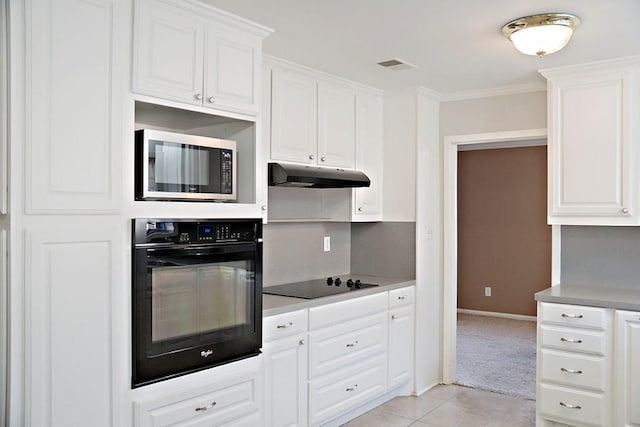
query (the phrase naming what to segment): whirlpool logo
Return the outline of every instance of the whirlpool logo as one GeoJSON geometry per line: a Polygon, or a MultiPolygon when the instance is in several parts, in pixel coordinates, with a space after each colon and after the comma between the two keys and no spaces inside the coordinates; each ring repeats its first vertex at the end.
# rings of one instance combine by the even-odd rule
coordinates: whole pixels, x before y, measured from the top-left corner
{"type": "Polygon", "coordinates": [[[213,354],[213,350],[209,349],[208,350],[200,352],[201,357],[203,357],[205,358],[213,354]]]}

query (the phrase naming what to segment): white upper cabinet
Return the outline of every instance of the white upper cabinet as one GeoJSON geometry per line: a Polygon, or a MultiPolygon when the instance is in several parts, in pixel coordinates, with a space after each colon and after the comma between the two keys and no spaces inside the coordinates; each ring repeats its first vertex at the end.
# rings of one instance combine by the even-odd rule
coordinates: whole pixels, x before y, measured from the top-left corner
{"type": "Polygon", "coordinates": [[[355,91],[347,87],[328,83],[318,83],[318,165],[354,168],[355,146],[355,91]]]}
{"type": "Polygon", "coordinates": [[[317,155],[317,89],[315,80],[308,77],[284,70],[274,69],[272,73],[271,112],[271,159],[308,164],[315,164],[317,155]]]}
{"type": "Polygon", "coordinates": [[[548,220],[550,224],[601,225],[637,225],[640,221],[638,208],[638,166],[636,159],[638,152],[638,118],[640,93],[637,89],[640,60],[618,60],[589,65],[541,71],[548,80],[549,164],[548,220]]]}
{"type": "Polygon", "coordinates": [[[356,123],[355,114],[355,102],[356,90],[348,85],[318,78],[305,70],[299,72],[290,68],[274,66],[272,70],[271,95],[271,160],[313,165],[348,168],[354,168],[356,123]]]}
{"type": "Polygon", "coordinates": [[[137,0],[136,5],[134,44],[133,91],[138,93],[188,104],[255,115],[258,111],[258,92],[261,64],[261,49],[262,39],[271,32],[265,28],[193,1],[178,2],[170,0],[137,0]]]}
{"type": "Polygon", "coordinates": [[[383,145],[383,107],[382,96],[358,93],[356,97],[356,141],[355,168],[362,171],[369,177],[371,183],[370,187],[355,188],[353,192],[352,211],[352,221],[382,221],[382,193],[383,161],[382,157],[383,145]]]}

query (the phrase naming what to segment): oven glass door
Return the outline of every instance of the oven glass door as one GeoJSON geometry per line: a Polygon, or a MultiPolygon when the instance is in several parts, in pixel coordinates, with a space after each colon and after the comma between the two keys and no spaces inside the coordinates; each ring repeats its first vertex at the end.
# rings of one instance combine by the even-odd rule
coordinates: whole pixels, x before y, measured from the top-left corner
{"type": "Polygon", "coordinates": [[[146,307],[150,310],[147,356],[151,357],[186,348],[219,343],[235,339],[255,332],[256,326],[255,312],[256,286],[255,244],[250,244],[192,247],[180,249],[147,250],[148,285],[146,307]]]}
{"type": "Polygon", "coordinates": [[[152,192],[175,193],[193,193],[232,194],[232,174],[233,152],[227,149],[193,145],[150,139],[148,145],[148,190],[152,192]]]}

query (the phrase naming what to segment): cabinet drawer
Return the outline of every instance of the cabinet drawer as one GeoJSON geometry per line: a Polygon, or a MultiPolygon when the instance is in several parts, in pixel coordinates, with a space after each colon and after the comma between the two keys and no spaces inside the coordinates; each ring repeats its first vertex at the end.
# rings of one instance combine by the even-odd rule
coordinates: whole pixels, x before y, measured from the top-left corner
{"type": "Polygon", "coordinates": [[[407,287],[389,291],[389,308],[392,309],[393,308],[412,305],[414,300],[414,287],[407,287]]]}
{"type": "Polygon", "coordinates": [[[135,403],[138,421],[135,426],[144,427],[149,427],[198,425],[215,426],[258,413],[260,409],[259,398],[260,391],[255,379],[251,379],[197,395],[177,397],[167,404],[166,399],[144,403],[135,403]]]}
{"type": "Polygon", "coordinates": [[[609,371],[605,365],[605,360],[601,357],[590,356],[573,353],[558,352],[552,350],[542,349],[540,353],[541,375],[541,380],[546,381],[560,383],[566,385],[592,388],[604,392],[606,382],[605,373],[609,371]]]}
{"type": "Polygon", "coordinates": [[[309,330],[314,330],[342,323],[354,319],[358,319],[368,315],[385,311],[387,308],[387,292],[382,292],[377,294],[365,296],[349,300],[312,308],[309,311],[309,330]]]}
{"type": "Polygon", "coordinates": [[[309,335],[309,378],[312,379],[324,374],[334,372],[372,357],[386,353],[387,343],[387,332],[386,311],[366,318],[353,321],[347,324],[312,332],[309,335]]]}
{"type": "Polygon", "coordinates": [[[548,384],[540,383],[538,390],[539,392],[537,397],[540,401],[540,409],[542,416],[565,422],[576,422],[584,424],[597,426],[608,425],[608,400],[603,393],[595,393],[553,386],[548,384]]]}
{"type": "Polygon", "coordinates": [[[542,323],[551,323],[566,326],[601,329],[605,329],[606,323],[606,309],[602,308],[550,303],[541,303],[541,319],[542,323]]]}
{"type": "Polygon", "coordinates": [[[351,409],[384,393],[386,389],[386,360],[383,356],[366,364],[352,365],[358,369],[338,375],[328,375],[313,381],[309,381],[309,424],[314,426],[346,412],[351,409]]]}
{"type": "Polygon", "coordinates": [[[293,335],[304,332],[306,334],[307,326],[307,310],[299,310],[293,312],[267,317],[263,319],[263,341],[266,342],[271,340],[293,335]]]}
{"type": "Polygon", "coordinates": [[[564,328],[545,325],[540,325],[540,346],[565,350],[570,351],[575,351],[599,355],[607,354],[607,340],[605,339],[604,332],[574,328],[564,328]]]}

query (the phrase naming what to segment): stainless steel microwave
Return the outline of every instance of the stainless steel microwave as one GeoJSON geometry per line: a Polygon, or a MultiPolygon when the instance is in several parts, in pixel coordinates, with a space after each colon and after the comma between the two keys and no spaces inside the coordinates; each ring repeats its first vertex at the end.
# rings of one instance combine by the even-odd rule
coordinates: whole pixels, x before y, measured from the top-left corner
{"type": "Polygon", "coordinates": [[[172,200],[195,201],[233,201],[237,199],[236,171],[236,157],[237,153],[235,141],[147,129],[142,129],[135,132],[135,168],[136,172],[135,187],[135,200],[172,200]]]}

